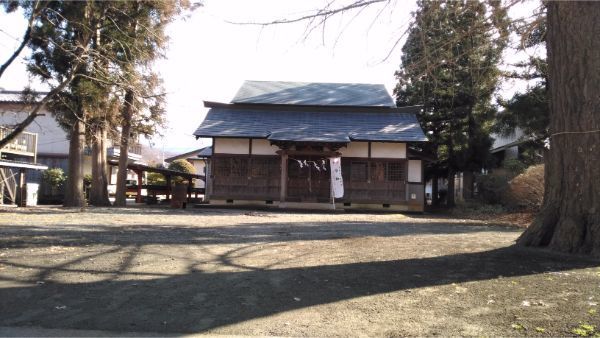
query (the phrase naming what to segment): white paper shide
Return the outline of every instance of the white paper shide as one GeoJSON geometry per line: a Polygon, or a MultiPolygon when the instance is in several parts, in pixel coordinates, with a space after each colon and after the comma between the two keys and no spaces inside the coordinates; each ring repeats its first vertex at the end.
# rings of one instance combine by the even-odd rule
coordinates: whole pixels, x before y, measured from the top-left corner
{"type": "Polygon", "coordinates": [[[332,197],[337,198],[342,198],[344,194],[344,190],[342,174],[341,165],[341,157],[335,157],[330,159],[331,177],[331,181],[332,197]]]}

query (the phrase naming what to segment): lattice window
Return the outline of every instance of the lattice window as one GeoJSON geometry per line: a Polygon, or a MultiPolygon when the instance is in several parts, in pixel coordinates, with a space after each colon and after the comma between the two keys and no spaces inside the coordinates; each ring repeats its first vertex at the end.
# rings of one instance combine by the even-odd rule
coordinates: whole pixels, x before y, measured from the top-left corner
{"type": "Polygon", "coordinates": [[[273,174],[270,169],[272,165],[272,160],[267,158],[253,158],[251,161],[251,175],[252,177],[261,178],[268,177],[272,175],[273,174]]]}
{"type": "Polygon", "coordinates": [[[402,162],[389,162],[387,165],[387,180],[390,181],[403,181],[405,178],[405,164],[402,162]]]}
{"type": "Polygon", "coordinates": [[[235,177],[246,177],[248,174],[248,159],[246,158],[231,158],[231,168],[230,175],[228,176],[235,177]]]}
{"type": "Polygon", "coordinates": [[[350,177],[351,181],[353,181],[362,182],[367,181],[368,175],[368,171],[367,162],[357,162],[353,161],[351,164],[350,177]]]}
{"type": "Polygon", "coordinates": [[[214,167],[214,173],[212,173],[216,176],[221,176],[226,177],[230,176],[231,172],[231,163],[229,158],[220,158],[216,157],[213,159],[214,167]]]}
{"type": "Polygon", "coordinates": [[[342,176],[344,180],[345,181],[350,179],[351,169],[351,163],[349,160],[342,158],[341,169],[342,167],[342,176]]]}
{"type": "Polygon", "coordinates": [[[374,162],[374,161],[370,163],[371,170],[370,175],[371,173],[371,180],[376,182],[381,181],[385,181],[386,179],[386,162],[374,162]]]}

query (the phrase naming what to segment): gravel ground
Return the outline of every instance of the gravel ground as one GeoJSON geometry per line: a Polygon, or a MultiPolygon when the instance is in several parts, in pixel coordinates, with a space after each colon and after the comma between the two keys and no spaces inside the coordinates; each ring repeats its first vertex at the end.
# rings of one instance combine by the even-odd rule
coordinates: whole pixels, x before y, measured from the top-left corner
{"type": "Polygon", "coordinates": [[[488,336],[497,335],[573,335],[574,329],[590,333],[600,324],[597,308],[600,301],[600,262],[580,257],[560,255],[541,250],[522,249],[511,246],[523,229],[507,224],[495,224],[491,221],[394,214],[334,214],[287,213],[235,210],[199,209],[185,211],[149,208],[103,209],[30,208],[26,209],[0,209],[0,327],[21,327],[94,330],[118,332],[197,333],[241,335],[314,336],[383,336],[432,335],[488,336]]]}

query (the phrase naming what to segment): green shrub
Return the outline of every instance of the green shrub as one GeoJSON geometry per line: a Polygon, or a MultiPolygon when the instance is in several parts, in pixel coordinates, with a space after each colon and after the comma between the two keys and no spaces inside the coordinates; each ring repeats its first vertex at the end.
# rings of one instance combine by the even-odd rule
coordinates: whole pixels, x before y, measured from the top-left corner
{"type": "Polygon", "coordinates": [[[83,178],[83,182],[85,187],[90,187],[92,183],[92,175],[90,174],[85,174],[83,178]]]}
{"type": "Polygon", "coordinates": [[[484,202],[490,204],[504,204],[506,201],[506,192],[508,189],[508,178],[503,175],[495,175],[492,174],[488,175],[481,175],[476,178],[477,189],[479,198],[484,202]]]}
{"type": "MultiPolygon", "coordinates": [[[[168,169],[191,174],[196,174],[196,171],[193,165],[187,161],[183,159],[179,159],[174,161],[169,164],[168,169]]],[[[175,176],[177,177],[173,177],[172,182],[177,184],[178,183],[183,183],[188,181],[184,179],[185,178],[175,176]]],[[[193,179],[192,182],[193,184],[193,179]]]]}
{"type": "Polygon", "coordinates": [[[66,180],[66,176],[61,168],[52,168],[45,170],[42,174],[42,178],[51,188],[56,189],[60,187],[66,180]]]}
{"type": "Polygon", "coordinates": [[[522,173],[527,169],[527,165],[521,161],[517,159],[505,159],[502,164],[502,168],[506,169],[512,177],[516,176],[522,173]]]}
{"type": "Polygon", "coordinates": [[[148,185],[166,185],[166,180],[163,174],[158,173],[154,172],[148,172],[146,177],[148,185]]]}

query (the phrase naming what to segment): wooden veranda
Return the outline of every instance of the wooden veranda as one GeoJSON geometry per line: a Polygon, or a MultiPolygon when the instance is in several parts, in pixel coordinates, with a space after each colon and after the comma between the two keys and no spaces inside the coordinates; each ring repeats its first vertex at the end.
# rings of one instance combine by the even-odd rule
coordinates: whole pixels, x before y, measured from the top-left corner
{"type": "MultiPolygon", "coordinates": [[[[194,188],[193,186],[192,179],[200,179],[205,181],[205,175],[191,174],[169,169],[152,167],[147,165],[132,163],[128,163],[127,169],[135,172],[137,176],[136,195],[136,203],[142,203],[142,190],[146,189],[148,196],[155,196],[158,194],[162,194],[166,195],[166,199],[169,200],[172,194],[172,177],[175,176],[184,178],[188,182],[187,187],[187,198],[191,199],[194,193],[197,199],[197,194],[204,194],[204,188],[194,188]],[[165,177],[166,185],[144,185],[143,180],[144,172],[152,172],[161,174],[165,177]]],[[[118,166],[118,162],[114,161],[109,161],[109,165],[114,166],[118,166]]]]}

